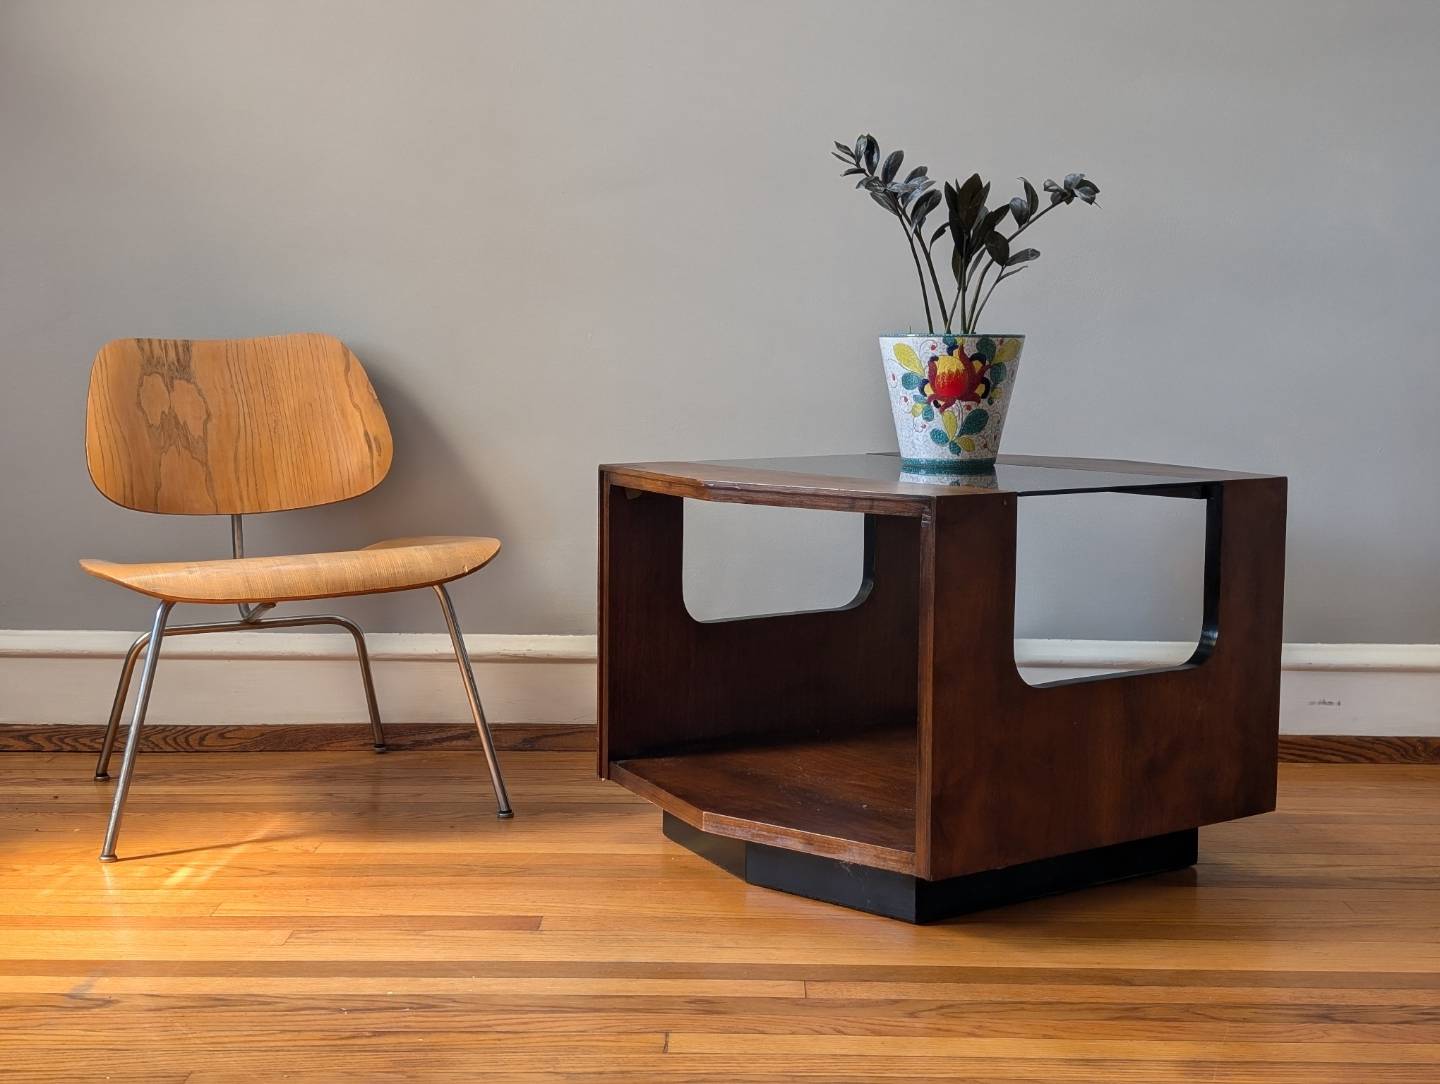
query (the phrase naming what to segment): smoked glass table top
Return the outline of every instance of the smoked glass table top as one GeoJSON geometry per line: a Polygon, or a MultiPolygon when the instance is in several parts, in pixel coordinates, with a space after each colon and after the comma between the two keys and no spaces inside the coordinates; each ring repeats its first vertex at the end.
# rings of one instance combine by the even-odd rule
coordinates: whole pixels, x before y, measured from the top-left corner
{"type": "Polygon", "coordinates": [[[997,491],[1028,495],[1154,490],[1268,476],[1202,468],[1128,461],[1009,455],[1002,455],[993,469],[977,474],[940,474],[906,471],[895,453],[856,454],[685,462],[634,463],[607,467],[609,471],[638,474],[703,485],[738,489],[783,487],[790,490],[812,490],[839,493],[935,496],[997,491]]]}

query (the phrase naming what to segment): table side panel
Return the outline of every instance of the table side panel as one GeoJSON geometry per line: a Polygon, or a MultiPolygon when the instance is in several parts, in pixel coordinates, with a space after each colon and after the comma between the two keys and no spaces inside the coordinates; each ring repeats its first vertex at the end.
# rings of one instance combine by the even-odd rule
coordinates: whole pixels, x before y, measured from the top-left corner
{"type": "Polygon", "coordinates": [[[1207,595],[1218,619],[1218,639],[1203,665],[1035,688],[1020,678],[1013,656],[1015,573],[1015,498],[1011,495],[937,504],[935,516],[922,524],[920,723],[917,810],[917,867],[924,878],[939,879],[1185,829],[1274,809],[1284,564],[1285,479],[1246,479],[1216,483],[1219,527],[1210,534],[1219,556],[1207,560],[1207,595]]]}
{"type": "Polygon", "coordinates": [[[919,522],[915,517],[873,516],[867,519],[868,590],[856,604],[842,609],[713,622],[697,622],[685,607],[682,588],[683,498],[631,490],[611,477],[602,477],[599,643],[600,652],[599,771],[607,777],[610,761],[669,753],[689,744],[746,738],[761,740],[846,734],[876,726],[914,725],[917,707],[913,676],[917,626],[919,522]]]}

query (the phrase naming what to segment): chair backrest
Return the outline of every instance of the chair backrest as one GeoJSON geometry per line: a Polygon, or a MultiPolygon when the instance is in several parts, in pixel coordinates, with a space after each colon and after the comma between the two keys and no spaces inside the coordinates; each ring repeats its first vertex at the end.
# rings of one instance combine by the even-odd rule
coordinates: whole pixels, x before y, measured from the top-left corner
{"type": "Polygon", "coordinates": [[[358,360],[342,342],[328,335],[306,333],[242,340],[195,340],[126,339],[110,342],[99,351],[92,368],[87,405],[86,456],[93,483],[110,501],[139,511],[180,514],[239,514],[294,509],[336,502],[365,493],[383,481],[392,461],[391,432],[371,383],[358,360]]]}

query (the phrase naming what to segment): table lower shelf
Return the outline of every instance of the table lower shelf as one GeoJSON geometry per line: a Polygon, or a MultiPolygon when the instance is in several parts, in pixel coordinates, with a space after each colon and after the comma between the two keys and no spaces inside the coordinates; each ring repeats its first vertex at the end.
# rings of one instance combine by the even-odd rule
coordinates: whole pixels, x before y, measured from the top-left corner
{"type": "Polygon", "coordinates": [[[915,873],[916,734],[913,727],[894,727],[815,739],[705,747],[664,756],[623,759],[610,764],[610,777],[695,829],[711,834],[905,874],[915,873]]]}

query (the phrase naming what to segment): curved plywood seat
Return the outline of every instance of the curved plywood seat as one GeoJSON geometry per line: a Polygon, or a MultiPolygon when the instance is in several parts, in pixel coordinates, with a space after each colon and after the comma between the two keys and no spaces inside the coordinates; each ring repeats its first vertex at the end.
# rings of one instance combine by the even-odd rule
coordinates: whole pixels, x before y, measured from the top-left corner
{"type": "Polygon", "coordinates": [[[406,590],[448,582],[470,574],[488,563],[500,551],[500,541],[489,537],[431,536],[386,540],[358,550],[292,555],[182,562],[124,564],[92,559],[79,562],[87,573],[156,598],[185,603],[260,603],[315,599],[406,590]]]}

